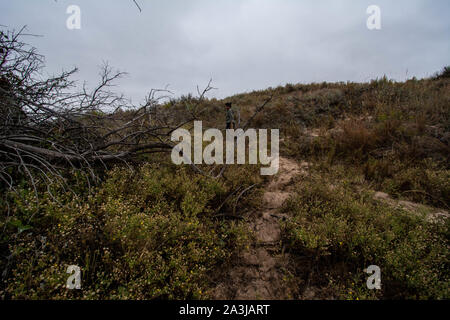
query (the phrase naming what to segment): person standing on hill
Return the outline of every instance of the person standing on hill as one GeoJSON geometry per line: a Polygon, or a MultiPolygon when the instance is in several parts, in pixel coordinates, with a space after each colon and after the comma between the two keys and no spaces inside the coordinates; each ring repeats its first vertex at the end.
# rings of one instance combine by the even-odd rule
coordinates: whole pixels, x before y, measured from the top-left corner
{"type": "Polygon", "coordinates": [[[235,123],[234,116],[233,112],[231,108],[232,107],[232,103],[230,102],[228,102],[225,104],[226,108],[226,129],[235,129],[235,123]]]}

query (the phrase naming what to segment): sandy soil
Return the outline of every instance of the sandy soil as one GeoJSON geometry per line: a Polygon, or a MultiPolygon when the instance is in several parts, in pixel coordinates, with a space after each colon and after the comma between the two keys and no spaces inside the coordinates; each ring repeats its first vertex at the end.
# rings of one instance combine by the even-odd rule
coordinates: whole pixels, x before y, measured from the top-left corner
{"type": "Polygon", "coordinates": [[[282,204],[290,196],[292,191],[290,185],[293,179],[306,171],[308,164],[304,163],[298,164],[294,161],[280,157],[280,169],[278,175],[269,183],[263,196],[265,203],[265,209],[260,212],[254,212],[247,219],[250,229],[254,231],[256,239],[246,252],[241,253],[233,267],[224,271],[221,280],[213,290],[213,298],[221,300],[239,300],[272,299],[276,300],[291,299],[293,294],[290,289],[286,277],[286,270],[288,270],[290,258],[284,251],[281,245],[281,237],[280,220],[287,218],[280,211],[282,204]]]}

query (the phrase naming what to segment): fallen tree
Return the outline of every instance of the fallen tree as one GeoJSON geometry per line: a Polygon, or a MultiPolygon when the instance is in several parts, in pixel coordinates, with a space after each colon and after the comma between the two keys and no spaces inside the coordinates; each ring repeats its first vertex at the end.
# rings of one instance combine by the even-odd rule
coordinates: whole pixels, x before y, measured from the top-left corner
{"type": "MultiPolygon", "coordinates": [[[[197,88],[198,96],[182,109],[182,115],[176,115],[173,109],[163,107],[161,101],[172,94],[167,89],[151,90],[141,105],[132,105],[128,99],[112,91],[115,81],[125,74],[123,72],[115,71],[106,63],[101,67],[99,84],[90,90],[85,83],[79,89],[71,77],[77,72],[76,68],[51,77],[43,77],[44,57],[37,53],[36,49],[22,41],[23,37],[34,35],[25,34],[25,27],[18,31],[0,31],[0,180],[7,189],[14,189],[16,182],[26,176],[33,187],[37,196],[36,181],[44,179],[49,186],[55,182],[65,186],[65,178],[60,171],[70,169],[80,172],[90,181],[98,180],[95,167],[107,167],[109,163],[122,162],[127,164],[141,154],[150,154],[170,151],[173,146],[170,138],[173,131],[203,117],[207,110],[203,102],[207,93],[212,89],[210,80],[204,91],[197,88]]],[[[246,124],[245,128],[270,100],[269,98],[256,111],[246,124]]],[[[196,172],[209,175],[214,169],[208,173],[193,165],[196,172]]],[[[216,178],[223,173],[223,167],[216,178]]]]}
{"type": "MultiPolygon", "coordinates": [[[[43,78],[44,57],[38,54],[35,49],[20,40],[26,35],[23,27],[19,32],[11,31],[1,32],[0,37],[0,179],[8,188],[13,189],[17,173],[28,178],[35,188],[36,175],[51,182],[56,179],[63,183],[64,179],[59,173],[61,168],[71,168],[88,173],[90,179],[96,179],[94,165],[120,161],[126,162],[137,154],[164,152],[172,148],[169,137],[172,131],[195,119],[198,111],[194,107],[181,123],[175,123],[159,108],[161,99],[165,98],[169,92],[165,90],[151,90],[141,106],[133,106],[126,98],[111,91],[114,82],[125,73],[114,71],[106,63],[101,68],[99,84],[90,91],[85,84],[78,91],[71,77],[77,72],[76,68],[48,78],[43,78]]],[[[211,88],[209,84],[197,100],[197,107],[211,88]]]]}

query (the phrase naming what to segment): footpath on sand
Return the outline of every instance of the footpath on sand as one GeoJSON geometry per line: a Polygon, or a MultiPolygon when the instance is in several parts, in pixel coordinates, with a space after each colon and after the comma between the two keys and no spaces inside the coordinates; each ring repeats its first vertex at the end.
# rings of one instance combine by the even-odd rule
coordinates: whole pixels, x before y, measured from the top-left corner
{"type": "Polygon", "coordinates": [[[263,196],[265,203],[263,211],[251,213],[246,219],[250,230],[254,231],[256,237],[255,241],[246,251],[241,253],[237,260],[237,264],[227,270],[213,291],[213,298],[220,300],[253,300],[257,299],[272,300],[292,299],[292,291],[288,288],[285,274],[290,260],[288,254],[283,251],[281,244],[281,237],[280,220],[285,219],[286,215],[282,214],[280,210],[283,203],[292,193],[290,183],[294,177],[304,172],[308,165],[307,163],[298,164],[294,161],[280,156],[280,171],[267,186],[263,196]]]}

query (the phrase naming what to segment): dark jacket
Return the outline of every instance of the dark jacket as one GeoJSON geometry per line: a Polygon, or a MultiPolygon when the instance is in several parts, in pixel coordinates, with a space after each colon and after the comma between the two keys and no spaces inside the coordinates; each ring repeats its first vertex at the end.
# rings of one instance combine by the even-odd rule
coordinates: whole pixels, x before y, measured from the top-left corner
{"type": "Polygon", "coordinates": [[[230,107],[230,109],[227,110],[226,115],[226,122],[227,124],[232,123],[234,123],[234,116],[233,112],[230,107]]]}

